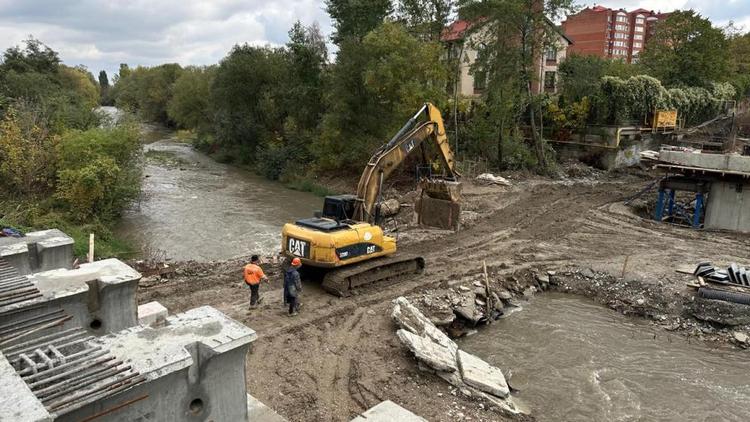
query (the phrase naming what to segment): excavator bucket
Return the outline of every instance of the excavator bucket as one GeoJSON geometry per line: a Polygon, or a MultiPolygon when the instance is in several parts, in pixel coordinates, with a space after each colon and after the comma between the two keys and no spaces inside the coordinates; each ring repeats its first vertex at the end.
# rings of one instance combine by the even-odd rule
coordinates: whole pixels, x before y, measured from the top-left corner
{"type": "Polygon", "coordinates": [[[420,195],[415,206],[417,222],[421,226],[452,230],[458,230],[460,221],[461,183],[442,179],[423,179],[420,183],[420,195]]]}

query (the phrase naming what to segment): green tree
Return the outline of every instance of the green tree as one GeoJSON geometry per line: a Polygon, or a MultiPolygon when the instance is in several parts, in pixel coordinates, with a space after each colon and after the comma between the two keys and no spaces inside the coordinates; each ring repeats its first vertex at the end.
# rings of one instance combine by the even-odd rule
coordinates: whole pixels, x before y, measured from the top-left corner
{"type": "Polygon", "coordinates": [[[382,23],[386,17],[392,13],[393,9],[391,0],[326,0],[326,10],[333,21],[333,26],[335,31],[332,37],[334,43],[339,44],[345,39],[349,37],[360,40],[368,33],[382,23]]]}
{"type": "Polygon", "coordinates": [[[257,148],[264,140],[269,139],[274,131],[280,129],[282,122],[279,118],[280,92],[279,87],[286,70],[283,50],[279,49],[255,47],[246,44],[234,46],[228,55],[219,63],[211,90],[211,101],[215,110],[214,131],[219,143],[231,149],[239,150],[239,160],[245,163],[251,162],[257,148]]]}
{"type": "Polygon", "coordinates": [[[651,74],[659,79],[667,86],[683,85],[709,87],[711,82],[728,80],[730,67],[728,43],[723,30],[712,26],[709,20],[692,10],[674,12],[658,25],[655,33],[647,42],[641,55],[640,62],[651,74]]]}
{"type": "Polygon", "coordinates": [[[109,79],[105,70],[100,70],[98,77],[98,82],[100,94],[100,103],[103,105],[111,105],[110,92],[110,88],[109,79]]]}
{"type": "Polygon", "coordinates": [[[141,67],[131,70],[125,66],[121,66],[121,72],[117,79],[113,95],[117,106],[126,109],[137,111],[142,118],[148,121],[160,122],[168,125],[173,123],[169,118],[167,111],[167,106],[172,97],[172,89],[175,82],[182,73],[182,68],[177,64],[164,64],[149,68],[141,67]]]}
{"type": "Polygon", "coordinates": [[[173,94],[167,106],[167,112],[170,120],[174,121],[180,128],[195,129],[202,133],[208,132],[211,128],[213,121],[212,111],[210,103],[211,85],[216,69],[215,65],[210,67],[188,67],[183,70],[180,76],[175,82],[172,90],[173,94]]]}
{"type": "Polygon", "coordinates": [[[454,7],[455,0],[398,0],[396,3],[396,15],[397,19],[403,22],[412,33],[421,38],[434,41],[439,41],[442,33],[448,22],[450,16],[454,7]]]}
{"type": "Polygon", "coordinates": [[[536,77],[536,60],[541,54],[546,45],[553,45],[559,35],[551,22],[572,9],[572,0],[549,0],[542,2],[535,0],[458,0],[459,15],[473,22],[470,42],[478,51],[478,57],[473,67],[474,77],[486,78],[487,88],[484,93],[484,100],[488,108],[487,112],[497,123],[498,161],[502,161],[503,146],[521,123],[520,118],[524,115],[532,136],[538,168],[544,171],[548,169],[547,148],[538,128],[538,115],[544,106],[531,89],[536,77]]]}
{"type": "Polygon", "coordinates": [[[750,95],[750,33],[740,34],[736,33],[729,36],[729,47],[731,60],[730,67],[731,76],[730,80],[737,90],[737,94],[743,97],[750,95]]]}
{"type": "Polygon", "coordinates": [[[441,60],[442,48],[438,43],[424,42],[409,34],[401,23],[385,23],[367,35],[361,43],[352,39],[343,41],[339,51],[336,65],[332,72],[328,97],[328,111],[323,119],[322,133],[315,147],[318,164],[326,169],[343,168],[360,171],[363,162],[425,102],[430,101],[440,106],[446,102],[447,71],[441,60]]]}

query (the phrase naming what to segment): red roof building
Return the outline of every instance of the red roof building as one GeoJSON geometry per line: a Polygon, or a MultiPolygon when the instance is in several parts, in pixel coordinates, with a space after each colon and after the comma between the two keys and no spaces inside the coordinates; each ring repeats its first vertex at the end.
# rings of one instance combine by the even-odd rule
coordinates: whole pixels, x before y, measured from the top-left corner
{"type": "Polygon", "coordinates": [[[565,33],[573,42],[568,48],[568,54],[595,55],[603,58],[620,59],[629,63],[637,62],[640,53],[649,37],[653,35],[657,23],[667,17],[670,13],[659,13],[641,8],[628,12],[623,9],[613,9],[600,6],[595,6],[568,17],[562,24],[562,28],[565,33]]]}

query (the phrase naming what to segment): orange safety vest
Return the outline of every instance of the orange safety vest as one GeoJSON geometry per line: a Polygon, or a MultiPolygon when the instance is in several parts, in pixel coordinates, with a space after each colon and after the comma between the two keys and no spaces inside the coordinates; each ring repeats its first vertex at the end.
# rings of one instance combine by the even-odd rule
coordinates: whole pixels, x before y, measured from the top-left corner
{"type": "Polygon", "coordinates": [[[261,267],[255,264],[247,264],[244,268],[244,279],[247,284],[252,285],[256,285],[260,283],[262,278],[266,277],[261,267]]]}

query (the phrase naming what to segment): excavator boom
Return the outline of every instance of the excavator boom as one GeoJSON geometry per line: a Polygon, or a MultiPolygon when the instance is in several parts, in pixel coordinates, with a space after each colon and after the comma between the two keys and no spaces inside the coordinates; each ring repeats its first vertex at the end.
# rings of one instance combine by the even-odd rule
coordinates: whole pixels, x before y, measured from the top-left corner
{"type": "Polygon", "coordinates": [[[427,103],[401,128],[393,138],[376,152],[370,159],[358,183],[356,204],[353,218],[358,221],[367,221],[371,223],[376,223],[375,207],[378,201],[383,182],[414,152],[428,139],[433,141],[436,146],[445,169],[449,178],[454,178],[458,175],[455,169],[455,160],[446,133],[442,116],[439,110],[432,103],[427,103]]]}

